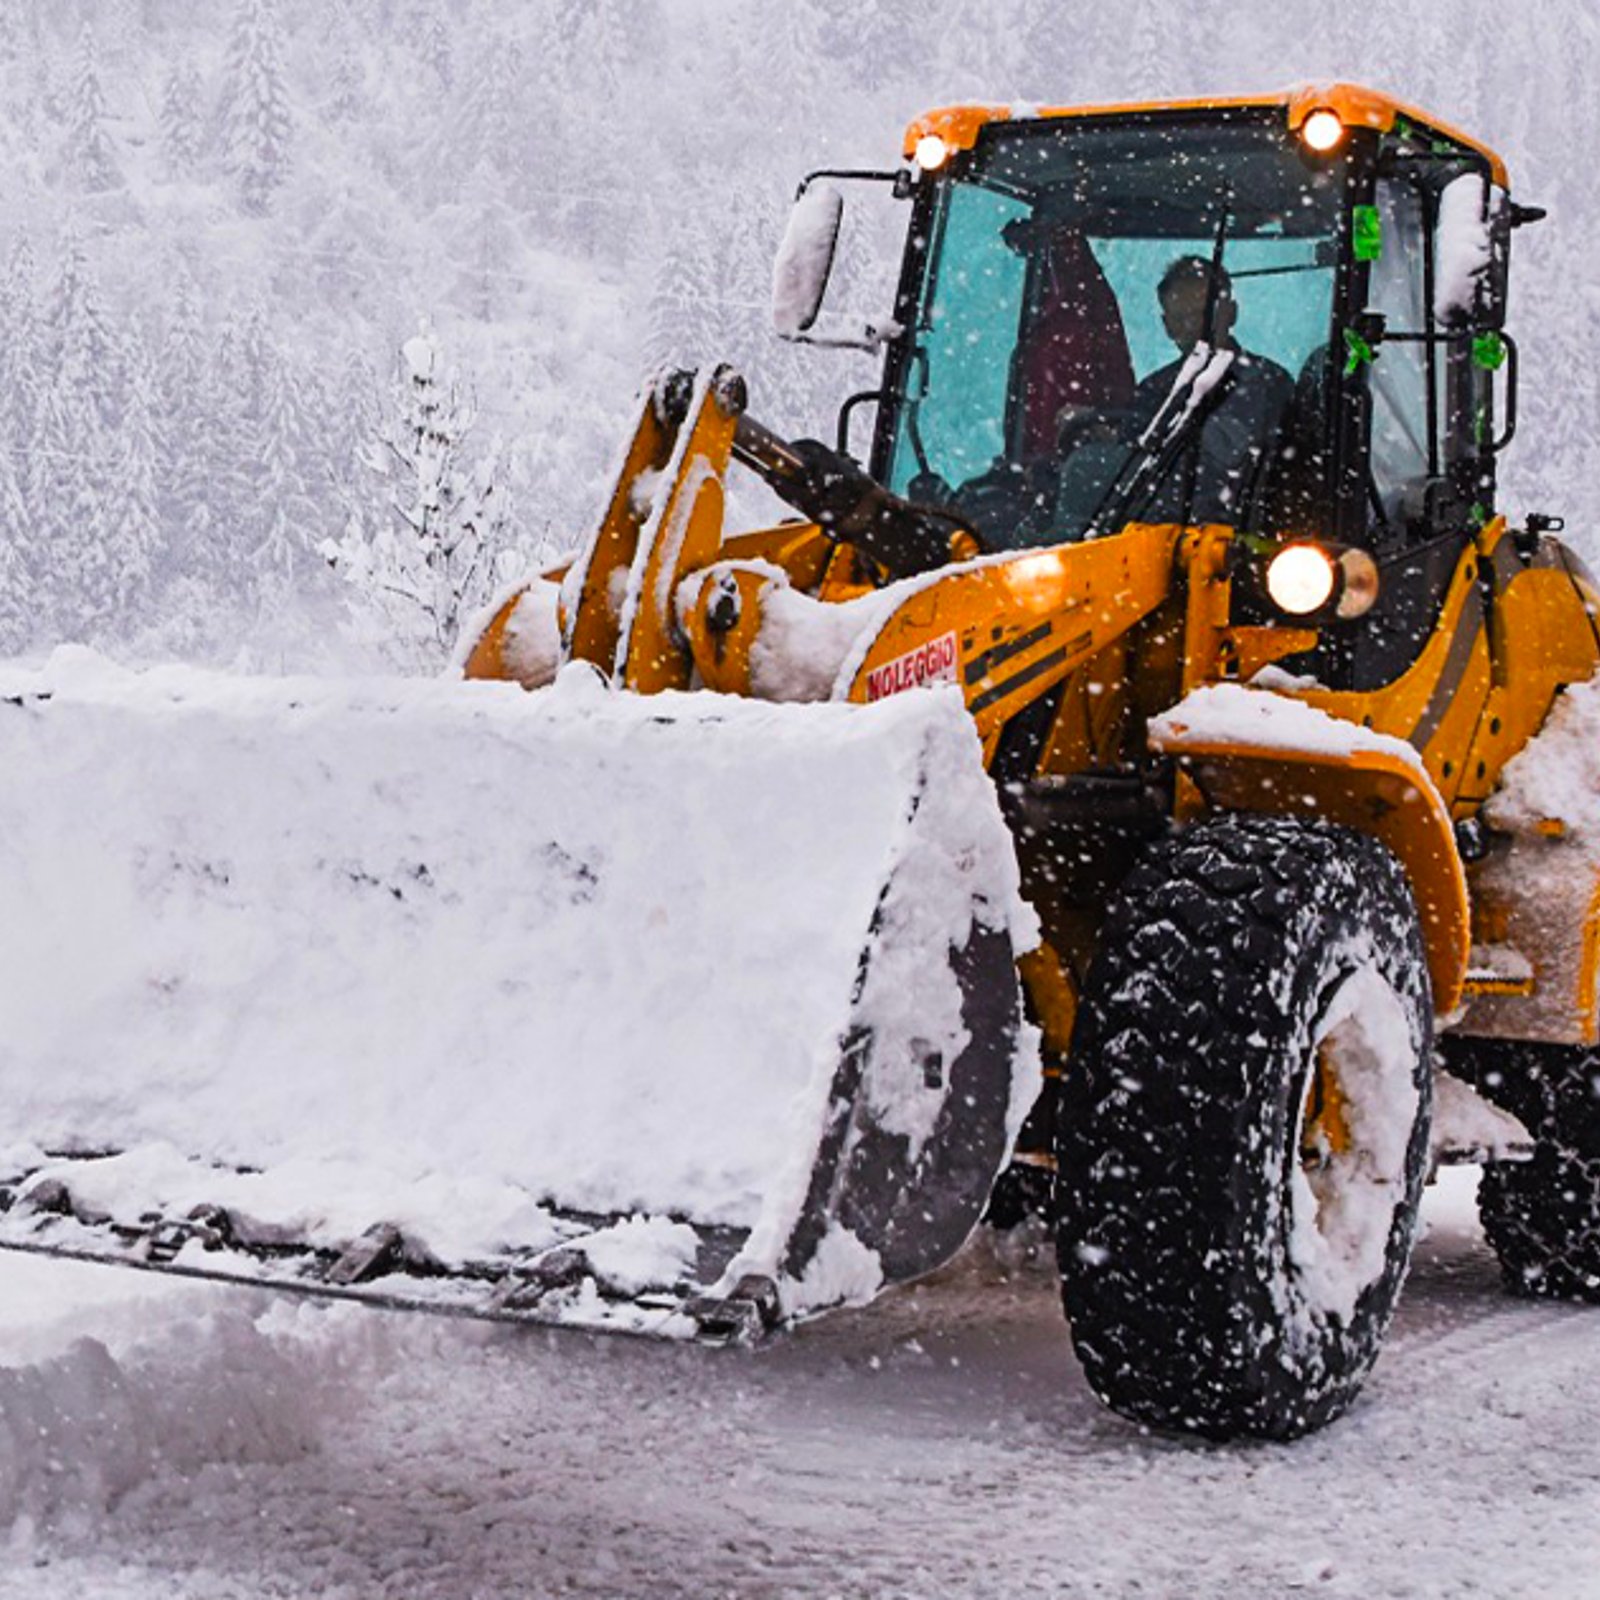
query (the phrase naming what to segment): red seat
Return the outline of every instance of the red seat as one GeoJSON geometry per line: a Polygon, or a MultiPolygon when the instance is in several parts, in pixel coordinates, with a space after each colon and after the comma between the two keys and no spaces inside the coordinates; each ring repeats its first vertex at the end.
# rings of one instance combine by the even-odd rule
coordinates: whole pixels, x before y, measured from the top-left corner
{"type": "Polygon", "coordinates": [[[1065,223],[1049,235],[1036,270],[1042,277],[1033,312],[1022,333],[1019,375],[1022,412],[1021,460],[1052,458],[1057,450],[1057,419],[1065,405],[1112,409],[1129,405],[1136,385],[1127,339],[1117,300],[1085,237],[1076,227],[1065,223]]]}

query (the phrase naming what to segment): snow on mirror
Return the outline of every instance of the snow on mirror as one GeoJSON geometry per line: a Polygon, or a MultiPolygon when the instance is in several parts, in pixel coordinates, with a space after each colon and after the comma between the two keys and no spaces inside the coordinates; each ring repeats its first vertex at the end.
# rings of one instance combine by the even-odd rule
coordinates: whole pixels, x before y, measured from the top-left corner
{"type": "Polygon", "coordinates": [[[774,265],[772,310],[775,329],[783,338],[796,339],[816,322],[828,283],[843,216],[843,195],[832,184],[816,183],[804,189],[795,202],[774,265]]]}
{"type": "Polygon", "coordinates": [[[1495,292],[1493,225],[1501,195],[1474,172],[1453,179],[1439,194],[1435,241],[1435,270],[1434,315],[1442,322],[1455,325],[1466,321],[1499,325],[1493,308],[1498,297],[1495,292]]]}

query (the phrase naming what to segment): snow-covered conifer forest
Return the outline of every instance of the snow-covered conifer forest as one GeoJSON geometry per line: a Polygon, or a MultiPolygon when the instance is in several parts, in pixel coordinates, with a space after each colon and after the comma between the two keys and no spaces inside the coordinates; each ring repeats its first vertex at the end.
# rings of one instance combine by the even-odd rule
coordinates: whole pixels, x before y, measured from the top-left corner
{"type": "MultiPolygon", "coordinates": [[[[1256,627],[1222,640],[1209,539],[1185,540],[1185,677],[1208,654],[1221,681],[1157,707],[1178,636],[1155,627],[1126,652],[1118,613],[1171,567],[1170,527],[1083,546],[1080,569],[1034,550],[977,583],[1017,587],[1003,629],[905,583],[824,605],[750,560],[693,588],[648,575],[646,561],[587,569],[640,660],[660,665],[673,627],[698,606],[703,682],[753,580],[770,625],[742,636],[753,696],[611,694],[580,662],[544,691],[446,680],[465,617],[521,574],[572,550],[594,522],[642,379],[664,365],[732,364],[748,378],[751,414],[782,435],[829,438],[843,398],[874,386],[874,361],[771,333],[771,263],[798,179],[813,168],[891,168],[922,109],[970,100],[1051,105],[1277,91],[1300,81],[1365,81],[1433,112],[1505,155],[1514,196],[1550,218],[1515,234],[1511,329],[1521,350],[1521,428],[1502,468],[1502,509],[1565,516],[1567,543],[1600,556],[1600,0],[0,0],[0,1600],[1600,1600],[1592,891],[1600,873],[1600,681],[1584,602],[1525,539],[1451,552],[1455,623],[1393,703],[1407,740],[1289,689],[1291,654],[1246,673],[1256,627]],[[1019,784],[1018,752],[1045,735],[1006,695],[1066,672],[1047,783],[1019,784]],[[1240,786],[1218,808],[1279,802],[1310,815],[1187,818],[1208,759],[1235,744],[1240,786]],[[1043,1146],[1012,1146],[1024,1118],[1056,1133],[1053,1220],[1024,1215],[1043,1146]],[[793,693],[948,684],[877,705],[782,704],[793,693]],[[1485,1034],[1482,1087],[1434,1070],[1434,1049],[1485,1034]],[[988,779],[955,674],[997,726],[988,779]],[[1044,945],[1026,1014],[1013,971],[1044,945]],[[1178,1360],[1129,1359],[1128,1332],[1178,1360]]],[[[888,310],[904,208],[851,191],[832,304],[881,318],[888,310]]],[[[555,590],[536,583],[484,653],[556,663],[555,590]]],[[[696,551],[662,471],[626,484],[655,548],[696,551]]],[[[1321,619],[1376,592],[1350,550],[1284,613],[1321,619]]],[[[1216,347],[1166,397],[1187,418],[1228,394],[1216,347]]],[[[730,477],[731,525],[771,514],[772,498],[730,477]]],[[[1451,230],[1463,282],[1486,252],[1477,229],[1451,230]]]]}
{"type": "MultiPolygon", "coordinates": [[[[992,0],[517,0],[6,0],[0,11],[5,206],[0,227],[0,651],[33,653],[75,639],[135,660],[182,658],[269,669],[425,663],[431,624],[363,600],[361,583],[432,494],[441,520],[473,541],[468,597],[486,582],[569,545],[589,517],[640,374],[660,361],[732,360],[750,375],[756,413],[786,428],[826,429],[836,401],[872,373],[862,357],[792,350],[768,333],[769,261],[796,178],[813,165],[894,163],[904,122],[923,106],[984,97],[1052,102],[1267,88],[1338,73],[1402,93],[1505,153],[1519,198],[1551,207],[1551,221],[1520,235],[1513,322],[1523,349],[1523,427],[1506,473],[1509,505],[1564,513],[1580,548],[1600,512],[1600,296],[1589,268],[1600,114],[1590,81],[1600,22],[1589,0],[1250,4],[1203,8],[1177,0],[992,0]],[[405,457],[419,337],[453,435],[442,460],[405,457]]],[[[857,300],[883,294],[887,264],[859,235],[845,264],[857,300]]]]}

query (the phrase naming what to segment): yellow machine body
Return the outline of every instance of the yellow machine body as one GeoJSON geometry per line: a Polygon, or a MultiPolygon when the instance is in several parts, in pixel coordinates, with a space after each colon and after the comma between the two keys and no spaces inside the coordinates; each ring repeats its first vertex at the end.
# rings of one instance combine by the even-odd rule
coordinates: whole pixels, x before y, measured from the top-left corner
{"type": "MultiPolygon", "coordinates": [[[[521,648],[534,608],[523,594],[510,597],[467,654],[467,676],[546,681],[556,658],[589,661],[617,686],[641,692],[689,687],[745,696],[867,701],[932,682],[958,687],[992,767],[1008,727],[1051,700],[1048,729],[1034,727],[1023,779],[1048,785],[1155,754],[1178,762],[1172,810],[1181,821],[1214,810],[1308,813],[1374,834],[1404,863],[1422,914],[1437,1009],[1461,1027],[1502,1036],[1597,1042],[1600,879],[1554,828],[1535,833],[1513,850],[1572,853],[1572,905],[1557,916],[1522,903],[1517,870],[1463,858],[1456,826],[1476,819],[1507,764],[1538,733],[1562,687],[1591,677],[1599,660],[1591,580],[1558,541],[1516,536],[1498,516],[1465,541],[1428,636],[1393,680],[1362,691],[1332,689],[1267,670],[1316,650],[1320,628],[1236,605],[1235,576],[1263,552],[1229,528],[1131,524],[1086,542],[979,557],[893,583],[839,533],[806,520],[740,534],[720,529],[721,482],[733,459],[742,386],[720,374],[701,378],[677,424],[648,393],[599,528],[571,568],[546,576],[541,610],[559,616],[560,652],[521,648]],[[1415,763],[1391,753],[1235,746],[1168,732],[1152,742],[1148,724],[1197,688],[1252,683],[1409,747],[1415,763]],[[822,672],[785,676],[771,666],[821,606],[837,615],[812,627],[842,640],[822,672]],[[1529,970],[1509,974],[1473,953],[1514,947],[1529,970]]],[[[1396,98],[1355,84],[1320,84],[1272,95],[1014,110],[1004,104],[949,106],[916,117],[905,131],[904,152],[917,160],[931,139],[938,161],[971,151],[996,124],[1279,109],[1291,133],[1330,110],[1344,127],[1389,134],[1415,127],[1480,160],[1492,184],[1507,186],[1505,162],[1490,148],[1396,98]]],[[[1095,944],[1095,908],[1045,905],[1047,946],[1025,963],[1034,1009],[1064,1051],[1077,989],[1095,944]]]]}
{"type": "MultiPolygon", "coordinates": [[[[1456,843],[1454,823],[1474,816],[1509,760],[1537,733],[1562,687],[1592,676],[1600,656],[1592,614],[1600,598],[1563,546],[1546,537],[1530,555],[1519,555],[1503,518],[1488,524],[1463,552],[1430,638],[1395,681],[1366,693],[1294,686],[1265,689],[1410,746],[1417,763],[1378,750],[1332,751],[1146,734],[1150,718],[1202,686],[1244,682],[1314,643],[1314,629],[1231,622],[1231,575],[1243,550],[1229,529],[1133,524],[1109,538],[972,560],[878,589],[860,578],[858,557],[812,524],[795,523],[724,538],[716,521],[735,431],[708,384],[676,437],[647,404],[599,535],[565,579],[561,628],[570,656],[599,665],[618,686],[641,692],[691,685],[744,696],[763,692],[751,667],[774,609],[834,607],[852,644],[825,697],[862,703],[936,683],[958,687],[991,763],[1006,725],[1059,687],[1060,699],[1031,777],[1047,782],[1100,768],[1148,748],[1176,758],[1183,775],[1177,809],[1189,817],[1213,810],[1311,815],[1373,834],[1405,865],[1421,915],[1437,1009],[1447,1017],[1476,997],[1467,1026],[1595,1043],[1600,957],[1600,883],[1584,876],[1576,922],[1519,903],[1513,873],[1481,895],[1456,843]],[[1472,971],[1472,948],[1513,944],[1533,965],[1533,978],[1516,983],[1472,971]],[[641,477],[671,472],[653,487],[658,514],[642,515],[641,477]],[[714,617],[720,599],[733,621],[714,617]]],[[[1093,951],[1094,917],[1066,914],[1023,969],[1037,1013],[1057,1019],[1053,1042],[1065,1049],[1076,989],[1093,951]]],[[[469,676],[510,676],[501,645],[524,597],[515,594],[491,621],[468,660],[469,676]]],[[[1541,837],[1533,849],[1559,850],[1560,841],[1541,837]]]]}

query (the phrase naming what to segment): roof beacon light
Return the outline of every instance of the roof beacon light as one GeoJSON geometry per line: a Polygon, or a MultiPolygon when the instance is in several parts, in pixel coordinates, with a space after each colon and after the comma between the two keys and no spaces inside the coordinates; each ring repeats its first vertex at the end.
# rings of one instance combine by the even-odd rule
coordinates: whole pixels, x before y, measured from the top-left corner
{"type": "Polygon", "coordinates": [[[938,135],[930,133],[919,138],[915,147],[915,160],[924,171],[934,171],[943,165],[948,158],[950,152],[945,140],[938,135]]]}
{"type": "Polygon", "coordinates": [[[1320,154],[1328,153],[1337,147],[1344,137],[1345,128],[1337,113],[1327,108],[1321,108],[1311,112],[1306,118],[1301,129],[1301,137],[1309,149],[1320,154]]]}
{"type": "Polygon", "coordinates": [[[1296,616],[1310,615],[1322,609],[1334,596],[1340,575],[1337,561],[1326,551],[1315,544],[1294,544],[1285,547],[1273,557],[1266,570],[1266,586],[1271,600],[1283,612],[1296,616]]]}

